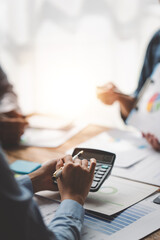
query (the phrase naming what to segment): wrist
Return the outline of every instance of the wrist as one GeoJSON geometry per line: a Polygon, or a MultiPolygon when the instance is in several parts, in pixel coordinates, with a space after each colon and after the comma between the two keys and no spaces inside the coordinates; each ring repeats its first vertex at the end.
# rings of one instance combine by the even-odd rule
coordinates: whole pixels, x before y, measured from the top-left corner
{"type": "Polygon", "coordinates": [[[77,194],[66,194],[62,196],[61,194],[61,201],[68,199],[73,200],[77,202],[83,206],[85,201],[85,200],[81,195],[77,194]]]}
{"type": "Polygon", "coordinates": [[[38,172],[33,172],[29,174],[29,176],[31,180],[33,188],[33,192],[35,193],[39,191],[43,190],[42,187],[41,181],[41,177],[39,176],[42,176],[36,173],[38,172]]]}

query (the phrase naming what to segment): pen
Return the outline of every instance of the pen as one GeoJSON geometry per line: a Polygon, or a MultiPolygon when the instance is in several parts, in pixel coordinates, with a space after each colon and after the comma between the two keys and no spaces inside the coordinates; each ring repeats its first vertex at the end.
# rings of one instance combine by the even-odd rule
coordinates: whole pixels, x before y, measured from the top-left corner
{"type": "MultiPolygon", "coordinates": [[[[65,166],[61,167],[53,173],[53,178],[55,179],[56,177],[56,179],[61,176],[63,168],[65,168],[63,167],[65,166]]],[[[74,156],[73,157],[72,159],[75,160],[79,155],[83,153],[83,150],[82,150],[79,152],[74,156]]]]}

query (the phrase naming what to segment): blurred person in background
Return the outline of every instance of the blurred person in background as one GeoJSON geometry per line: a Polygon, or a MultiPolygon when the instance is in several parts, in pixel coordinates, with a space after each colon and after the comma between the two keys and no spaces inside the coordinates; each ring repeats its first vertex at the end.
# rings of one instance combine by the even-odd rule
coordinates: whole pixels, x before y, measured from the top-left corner
{"type": "MultiPolygon", "coordinates": [[[[137,88],[134,93],[133,95],[129,95],[122,93],[112,82],[108,83],[103,86],[99,87],[97,87],[97,96],[104,104],[111,105],[115,102],[118,101],[120,106],[120,110],[122,118],[125,121],[136,102],[136,100],[143,86],[147,79],[152,73],[157,64],[160,63],[160,30],[158,30],[154,35],[149,43],[145,56],[144,61],[139,80],[137,88]]],[[[156,137],[153,134],[149,133],[142,133],[142,136],[145,137],[148,142],[155,150],[160,151],[160,143],[156,137]]]]}
{"type": "Polygon", "coordinates": [[[21,135],[24,133],[24,130],[27,125],[27,122],[23,116],[20,109],[18,105],[17,96],[14,91],[12,86],[9,82],[6,75],[0,65],[0,140],[2,144],[4,147],[16,145],[19,143],[21,135]]]}

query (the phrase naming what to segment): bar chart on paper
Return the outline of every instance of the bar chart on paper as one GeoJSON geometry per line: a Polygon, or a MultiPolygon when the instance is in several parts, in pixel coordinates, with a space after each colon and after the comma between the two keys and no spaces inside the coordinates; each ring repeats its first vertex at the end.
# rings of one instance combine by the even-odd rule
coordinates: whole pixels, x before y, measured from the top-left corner
{"type": "Polygon", "coordinates": [[[84,222],[84,226],[82,234],[82,239],[85,240],[94,239],[105,240],[109,238],[111,240],[128,239],[128,235],[130,240],[134,239],[139,239],[145,236],[151,232],[159,228],[159,226],[156,226],[156,221],[160,220],[160,210],[160,206],[153,203],[152,198],[148,198],[152,200],[145,200],[133,206],[118,214],[113,215],[112,217],[104,217],[106,218],[96,216],[89,213],[86,213],[84,222]],[[150,226],[147,227],[146,223],[150,223],[150,226]],[[154,221],[151,223],[153,217],[154,221]]]}
{"type": "MultiPolygon", "coordinates": [[[[140,239],[156,230],[160,228],[160,205],[153,203],[153,199],[160,195],[158,193],[138,203],[118,214],[115,214],[109,217],[105,216],[104,218],[98,216],[97,214],[93,215],[88,212],[85,213],[84,222],[84,226],[82,230],[82,234],[81,239],[86,240],[119,240],[121,239],[126,240],[130,239],[131,240],[140,239]]],[[[48,224],[53,218],[56,210],[57,210],[59,203],[45,197],[37,195],[34,197],[38,204],[45,223],[48,224]]]]}
{"type": "Polygon", "coordinates": [[[116,214],[114,217],[110,218],[105,218],[105,220],[96,217],[92,217],[92,215],[88,214],[86,214],[85,219],[85,225],[92,228],[94,223],[94,230],[98,231],[107,235],[111,235],[131,224],[142,217],[152,212],[153,210],[152,208],[144,207],[144,206],[140,204],[136,206],[134,206],[128,209],[120,214],[116,214]]]}

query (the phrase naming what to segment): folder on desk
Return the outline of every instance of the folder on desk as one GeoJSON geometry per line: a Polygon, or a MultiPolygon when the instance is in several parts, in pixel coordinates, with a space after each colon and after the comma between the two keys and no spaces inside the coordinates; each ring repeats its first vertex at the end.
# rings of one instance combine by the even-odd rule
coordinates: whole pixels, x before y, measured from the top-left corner
{"type": "Polygon", "coordinates": [[[17,160],[11,164],[10,165],[11,170],[15,172],[15,173],[22,174],[28,174],[36,170],[41,167],[41,164],[34,162],[22,160],[17,160]]]}

